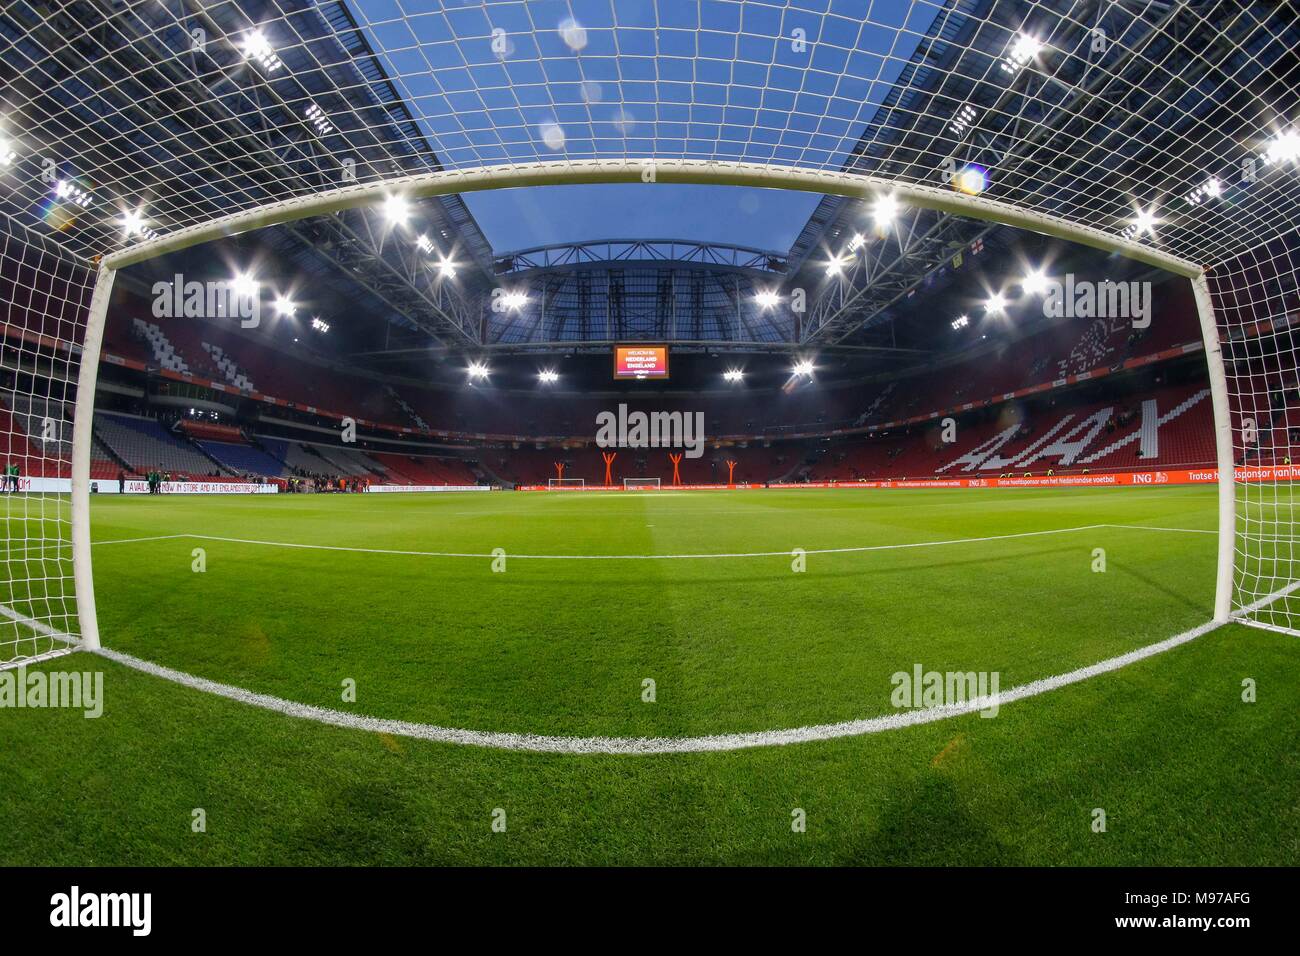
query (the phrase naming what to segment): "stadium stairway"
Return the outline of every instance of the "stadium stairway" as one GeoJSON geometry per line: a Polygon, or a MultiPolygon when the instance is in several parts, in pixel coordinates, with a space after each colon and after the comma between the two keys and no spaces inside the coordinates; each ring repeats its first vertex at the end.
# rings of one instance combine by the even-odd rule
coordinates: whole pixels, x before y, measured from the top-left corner
{"type": "Polygon", "coordinates": [[[182,373],[189,373],[191,369],[160,327],[154,323],[145,321],[139,318],[132,318],[133,326],[144,338],[150,347],[153,357],[160,367],[182,373]]]}
{"type": "Polygon", "coordinates": [[[209,356],[226,381],[242,391],[251,391],[255,389],[253,382],[245,371],[241,369],[231,357],[227,355],[222,347],[202,340],[200,346],[209,356]]]}

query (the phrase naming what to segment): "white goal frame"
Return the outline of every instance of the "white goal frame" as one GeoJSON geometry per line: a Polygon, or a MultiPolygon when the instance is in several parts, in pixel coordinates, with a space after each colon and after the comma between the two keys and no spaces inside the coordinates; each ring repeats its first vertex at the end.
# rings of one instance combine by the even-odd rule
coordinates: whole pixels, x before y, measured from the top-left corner
{"type": "Polygon", "coordinates": [[[547,487],[550,490],[570,488],[577,489],[585,489],[585,479],[581,478],[549,478],[547,487]]]}
{"type": "Polygon", "coordinates": [[[354,184],[248,209],[138,243],[102,259],[88,317],[79,371],[72,468],[72,535],[74,575],[82,644],[87,650],[100,647],[95,612],[89,526],[89,470],[94,397],[107,307],[116,270],[226,236],[381,202],[394,192],[412,200],[466,192],[529,186],[656,182],[662,184],[725,185],[792,190],[859,198],[885,191],[902,203],[1028,230],[1117,254],[1192,280],[1199,317],[1213,402],[1219,495],[1219,541],[1214,620],[1222,624],[1231,617],[1236,530],[1233,446],[1226,377],[1214,312],[1202,266],[1119,235],[996,199],[962,194],[948,189],[858,173],[736,161],[630,158],[553,161],[434,171],[362,184],[354,184]]]}
{"type": "Polygon", "coordinates": [[[624,490],[629,490],[639,487],[652,488],[658,491],[661,487],[661,479],[657,477],[623,477],[623,484],[624,490]],[[643,482],[647,484],[636,484],[643,482]]]}

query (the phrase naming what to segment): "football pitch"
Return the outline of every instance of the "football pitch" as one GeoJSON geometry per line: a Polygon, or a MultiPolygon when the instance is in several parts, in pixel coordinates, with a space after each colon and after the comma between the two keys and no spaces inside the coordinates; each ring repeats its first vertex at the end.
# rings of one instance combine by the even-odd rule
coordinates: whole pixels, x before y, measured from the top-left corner
{"type": "Polygon", "coordinates": [[[1216,489],[703,491],[95,498],[91,508],[100,634],[108,650],[168,669],[167,679],[115,660],[75,653],[39,667],[104,671],[104,713],[1,709],[0,857],[11,864],[867,863],[876,864],[1293,864],[1300,850],[1300,645],[1283,635],[1230,625],[1133,661],[1122,656],[1194,630],[1210,620],[1215,573],[1216,489]],[[922,701],[898,703],[899,674],[989,674],[1010,699],[995,710],[915,722],[922,701]]]}

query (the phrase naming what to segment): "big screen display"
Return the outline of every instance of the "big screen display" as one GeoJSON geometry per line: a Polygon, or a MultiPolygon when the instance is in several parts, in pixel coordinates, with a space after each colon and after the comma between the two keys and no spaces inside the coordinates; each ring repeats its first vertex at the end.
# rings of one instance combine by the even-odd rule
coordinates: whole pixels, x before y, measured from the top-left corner
{"type": "Polygon", "coordinates": [[[668,361],[668,347],[660,345],[618,345],[614,351],[614,379],[665,379],[669,378],[668,361]]]}

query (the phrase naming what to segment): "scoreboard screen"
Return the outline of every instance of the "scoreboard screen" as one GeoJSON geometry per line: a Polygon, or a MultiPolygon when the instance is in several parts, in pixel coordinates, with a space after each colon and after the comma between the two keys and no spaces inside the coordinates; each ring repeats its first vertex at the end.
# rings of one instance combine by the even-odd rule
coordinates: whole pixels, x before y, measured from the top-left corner
{"type": "Polygon", "coordinates": [[[614,379],[668,379],[668,346],[620,346],[614,348],[614,379]]]}

